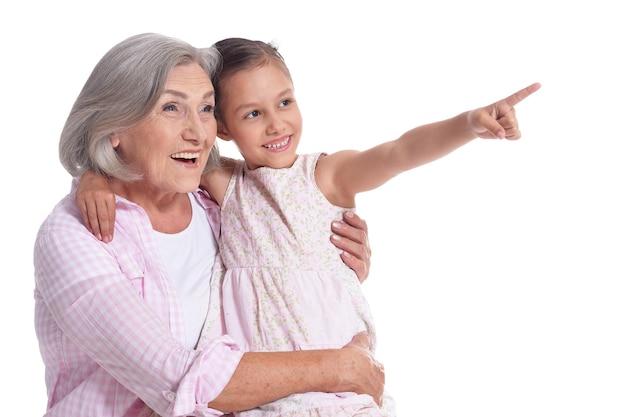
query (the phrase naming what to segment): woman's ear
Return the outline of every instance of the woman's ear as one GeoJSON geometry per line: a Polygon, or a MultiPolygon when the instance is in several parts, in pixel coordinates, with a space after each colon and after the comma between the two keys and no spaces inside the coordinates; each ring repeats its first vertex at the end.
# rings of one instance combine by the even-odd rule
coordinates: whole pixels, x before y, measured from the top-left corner
{"type": "Polygon", "coordinates": [[[111,144],[114,149],[117,148],[120,144],[120,140],[117,134],[118,133],[112,133],[110,136],[110,140],[111,144]]]}

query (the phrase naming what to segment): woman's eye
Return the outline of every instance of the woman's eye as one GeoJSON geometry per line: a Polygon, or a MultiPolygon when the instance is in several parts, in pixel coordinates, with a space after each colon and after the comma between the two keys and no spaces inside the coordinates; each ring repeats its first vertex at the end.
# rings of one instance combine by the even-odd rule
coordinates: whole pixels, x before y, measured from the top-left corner
{"type": "Polygon", "coordinates": [[[203,112],[207,112],[209,113],[214,112],[215,106],[213,105],[205,105],[202,110],[203,112]]]}
{"type": "Polygon", "coordinates": [[[173,112],[177,110],[177,106],[174,104],[168,104],[163,107],[163,110],[167,112],[173,112]]]}

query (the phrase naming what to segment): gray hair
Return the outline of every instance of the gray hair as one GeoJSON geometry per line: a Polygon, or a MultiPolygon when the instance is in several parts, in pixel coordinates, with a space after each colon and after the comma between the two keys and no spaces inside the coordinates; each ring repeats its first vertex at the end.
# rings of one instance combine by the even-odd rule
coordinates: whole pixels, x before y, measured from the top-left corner
{"type": "MultiPolygon", "coordinates": [[[[67,171],[74,177],[80,176],[87,170],[92,170],[102,175],[128,181],[138,179],[138,174],[131,171],[118,156],[110,141],[111,134],[128,129],[145,117],[154,106],[162,92],[166,81],[172,69],[178,65],[196,63],[200,65],[213,81],[220,62],[219,54],[214,47],[199,49],[181,40],[153,33],[145,33],[130,37],[116,45],[106,53],[96,65],[75,102],[67,119],[60,138],[59,151],[60,160],[67,171]]],[[[219,161],[219,153],[216,144],[211,150],[205,173],[217,166],[219,161]]]]}

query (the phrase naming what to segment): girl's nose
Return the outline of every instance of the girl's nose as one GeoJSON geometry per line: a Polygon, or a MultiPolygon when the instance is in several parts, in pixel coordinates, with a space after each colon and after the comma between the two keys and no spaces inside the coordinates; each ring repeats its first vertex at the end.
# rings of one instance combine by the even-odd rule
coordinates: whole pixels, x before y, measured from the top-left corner
{"type": "Polygon", "coordinates": [[[280,116],[276,114],[275,114],[268,116],[267,121],[267,129],[266,129],[268,134],[275,134],[280,133],[284,131],[286,125],[280,116]]]}

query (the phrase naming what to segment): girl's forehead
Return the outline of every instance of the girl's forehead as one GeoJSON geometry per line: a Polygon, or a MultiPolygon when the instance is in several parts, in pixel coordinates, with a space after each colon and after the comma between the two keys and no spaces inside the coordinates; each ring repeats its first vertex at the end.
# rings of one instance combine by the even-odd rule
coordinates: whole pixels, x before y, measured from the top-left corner
{"type": "Polygon", "coordinates": [[[247,91],[252,90],[272,88],[284,88],[293,84],[290,76],[283,66],[275,63],[268,63],[258,66],[251,66],[240,70],[232,74],[224,80],[224,93],[228,94],[243,90],[247,91]]]}
{"type": "Polygon", "coordinates": [[[253,63],[245,67],[233,72],[225,77],[224,80],[228,81],[234,78],[240,80],[246,77],[270,77],[287,78],[291,83],[291,77],[289,72],[284,64],[273,59],[253,63]]]}

